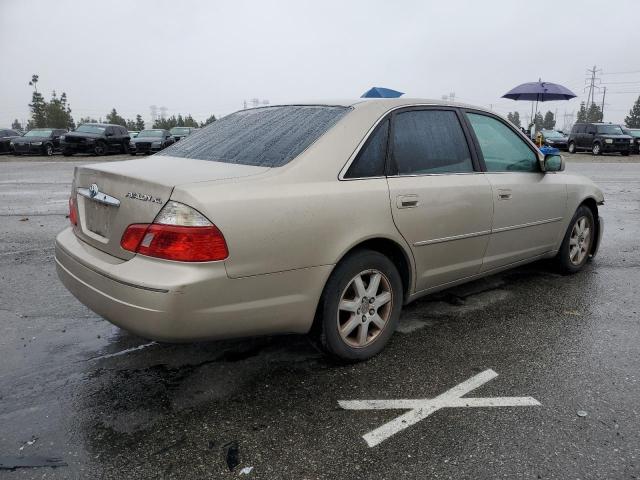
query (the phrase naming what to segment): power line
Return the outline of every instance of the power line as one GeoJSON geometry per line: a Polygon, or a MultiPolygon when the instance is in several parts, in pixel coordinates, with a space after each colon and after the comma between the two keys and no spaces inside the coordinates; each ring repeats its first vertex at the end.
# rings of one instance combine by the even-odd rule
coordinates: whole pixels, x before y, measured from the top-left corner
{"type": "Polygon", "coordinates": [[[637,71],[614,72],[612,72],[600,73],[603,75],[618,75],[629,74],[640,73],[640,70],[636,70],[637,71]]]}

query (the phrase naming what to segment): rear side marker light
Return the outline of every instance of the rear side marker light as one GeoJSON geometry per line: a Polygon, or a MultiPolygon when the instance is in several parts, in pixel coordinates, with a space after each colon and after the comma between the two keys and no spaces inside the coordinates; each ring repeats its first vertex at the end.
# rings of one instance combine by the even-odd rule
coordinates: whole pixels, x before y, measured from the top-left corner
{"type": "Polygon", "coordinates": [[[74,197],[70,197],[69,200],[69,215],[68,215],[70,222],[73,226],[77,226],[78,224],[78,216],[76,202],[74,197]]]}
{"type": "Polygon", "coordinates": [[[121,247],[126,250],[148,256],[170,260],[188,262],[203,262],[225,260],[228,256],[228,251],[225,239],[219,229],[197,211],[185,205],[173,201],[168,203],[158,215],[153,224],[131,224],[126,230],[121,240],[121,247]]]}

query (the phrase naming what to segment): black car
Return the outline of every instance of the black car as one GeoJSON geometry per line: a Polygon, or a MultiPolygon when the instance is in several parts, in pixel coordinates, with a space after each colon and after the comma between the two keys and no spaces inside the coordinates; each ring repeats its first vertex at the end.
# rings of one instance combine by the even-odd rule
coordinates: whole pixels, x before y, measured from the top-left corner
{"type": "Polygon", "coordinates": [[[543,140],[543,144],[552,147],[557,148],[561,150],[567,150],[568,146],[568,137],[560,132],[555,130],[547,130],[543,129],[540,131],[543,140]]]}
{"type": "Polygon", "coordinates": [[[636,154],[640,153],[640,128],[627,128],[623,127],[622,129],[625,134],[630,136],[633,137],[634,143],[632,147],[631,152],[636,154]]]}
{"type": "Polygon", "coordinates": [[[11,151],[11,144],[12,140],[21,136],[20,132],[10,129],[0,129],[0,153],[7,153],[11,151]]]}
{"type": "Polygon", "coordinates": [[[619,125],[607,123],[575,123],[568,138],[568,149],[569,153],[574,153],[579,150],[590,150],[595,155],[599,155],[603,153],[613,153],[618,152],[625,156],[629,155],[633,141],[632,137],[624,133],[619,125]]]}
{"type": "Polygon", "coordinates": [[[142,131],[134,138],[129,142],[129,148],[131,155],[135,155],[138,153],[146,153],[144,154],[154,153],[159,151],[176,142],[175,140],[168,130],[160,129],[147,129],[142,131]]]}
{"type": "Polygon", "coordinates": [[[34,154],[51,156],[56,152],[61,151],[60,141],[60,137],[67,133],[67,129],[37,128],[29,131],[22,136],[14,139],[11,143],[12,149],[15,155],[30,154],[34,154]]]}
{"type": "Polygon", "coordinates": [[[126,128],[119,125],[96,123],[84,123],[79,126],[72,132],[65,134],[61,139],[63,155],[68,156],[78,153],[91,153],[97,155],[104,155],[111,152],[128,153],[129,149],[130,136],[126,128]]]}
{"type": "Polygon", "coordinates": [[[195,132],[199,128],[191,127],[174,127],[170,129],[170,134],[174,137],[175,141],[178,141],[187,136],[195,132]]]}

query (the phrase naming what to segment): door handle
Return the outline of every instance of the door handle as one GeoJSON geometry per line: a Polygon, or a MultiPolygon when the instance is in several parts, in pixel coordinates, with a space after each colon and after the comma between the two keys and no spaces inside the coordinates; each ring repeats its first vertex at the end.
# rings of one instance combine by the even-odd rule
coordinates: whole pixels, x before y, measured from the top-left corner
{"type": "Polygon", "coordinates": [[[418,195],[412,194],[402,195],[397,196],[397,203],[396,201],[397,208],[416,208],[419,204],[418,195]]]}
{"type": "Polygon", "coordinates": [[[498,199],[501,200],[508,200],[512,198],[512,191],[509,189],[499,189],[498,192],[498,199]]]}

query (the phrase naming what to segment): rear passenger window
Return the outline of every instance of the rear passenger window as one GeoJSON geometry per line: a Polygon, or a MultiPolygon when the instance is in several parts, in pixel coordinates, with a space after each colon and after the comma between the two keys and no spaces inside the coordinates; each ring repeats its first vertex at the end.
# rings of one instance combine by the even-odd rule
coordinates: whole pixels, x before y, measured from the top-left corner
{"type": "Polygon", "coordinates": [[[492,117],[479,114],[468,113],[467,115],[480,146],[488,172],[523,171],[528,172],[538,172],[539,168],[537,155],[528,146],[523,139],[502,122],[492,117]]]}
{"type": "Polygon", "coordinates": [[[397,114],[394,119],[393,138],[393,157],[398,175],[417,174],[446,173],[473,172],[473,167],[470,152],[460,123],[455,112],[448,110],[415,110],[397,114]]]}
{"type": "Polygon", "coordinates": [[[386,120],[377,127],[374,132],[370,135],[362,149],[346,173],[345,178],[357,178],[383,176],[386,156],[387,144],[389,125],[389,120],[386,120]]]}

